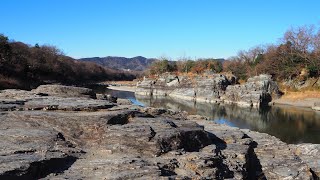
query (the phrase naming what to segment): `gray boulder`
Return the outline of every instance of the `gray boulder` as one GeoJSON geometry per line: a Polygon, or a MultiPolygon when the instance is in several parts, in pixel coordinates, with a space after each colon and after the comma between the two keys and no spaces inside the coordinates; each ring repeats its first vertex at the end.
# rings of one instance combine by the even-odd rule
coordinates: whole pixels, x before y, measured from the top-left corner
{"type": "Polygon", "coordinates": [[[261,74],[263,75],[256,76],[248,79],[246,83],[241,85],[231,85],[226,88],[225,94],[223,98],[224,101],[228,103],[234,103],[241,106],[250,106],[259,107],[263,105],[268,105],[269,101],[270,103],[272,99],[272,97],[276,97],[280,95],[280,92],[276,83],[272,80],[271,75],[267,75],[261,74]]]}

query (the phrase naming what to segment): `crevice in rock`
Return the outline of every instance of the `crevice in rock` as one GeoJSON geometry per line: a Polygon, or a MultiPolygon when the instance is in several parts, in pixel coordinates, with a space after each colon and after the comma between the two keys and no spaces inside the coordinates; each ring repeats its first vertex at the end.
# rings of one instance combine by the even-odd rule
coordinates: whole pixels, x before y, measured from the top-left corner
{"type": "Polygon", "coordinates": [[[207,133],[210,139],[210,144],[212,144],[216,145],[215,154],[217,155],[221,155],[221,151],[225,149],[226,149],[227,145],[226,145],[225,141],[224,141],[215,135],[215,134],[208,132],[207,133]]]}
{"type": "Polygon", "coordinates": [[[172,150],[175,150],[182,149],[187,152],[193,152],[198,151],[202,148],[206,146],[211,144],[211,140],[207,132],[202,130],[192,130],[184,129],[186,130],[182,130],[178,133],[174,133],[169,136],[158,137],[157,139],[157,143],[159,151],[156,156],[159,156],[172,150]]]}
{"type": "Polygon", "coordinates": [[[33,150],[24,150],[14,151],[13,155],[14,154],[26,154],[33,153],[37,150],[31,149],[33,150]]]}
{"type": "Polygon", "coordinates": [[[155,137],[156,133],[152,127],[150,127],[150,128],[151,133],[150,131],[149,141],[150,141],[155,137]]]}
{"type": "Polygon", "coordinates": [[[47,160],[40,161],[31,163],[28,168],[29,169],[21,170],[17,170],[9,171],[1,175],[0,174],[0,179],[13,180],[32,180],[36,179],[43,178],[52,173],[61,173],[68,169],[77,159],[76,157],[72,156],[67,156],[63,158],[54,158],[47,160]]]}
{"type": "Polygon", "coordinates": [[[229,167],[223,162],[223,158],[224,160],[225,158],[226,157],[219,155],[216,161],[214,162],[217,162],[213,166],[217,168],[216,177],[218,179],[233,178],[234,176],[234,172],[230,171],[229,167]]]}
{"type": "Polygon", "coordinates": [[[172,176],[177,175],[175,172],[164,167],[165,168],[159,168],[161,172],[161,175],[159,176],[172,176]]]}
{"type": "Polygon", "coordinates": [[[314,171],[310,168],[310,171],[314,180],[319,180],[320,179],[314,171]]]}
{"type": "Polygon", "coordinates": [[[60,140],[65,141],[66,140],[63,134],[59,132],[57,135],[57,139],[60,140]]]}
{"type": "Polygon", "coordinates": [[[154,118],[156,117],[152,115],[147,113],[137,112],[135,114],[134,112],[134,117],[147,118],[154,118]]]}
{"type": "Polygon", "coordinates": [[[161,172],[161,176],[166,176],[166,177],[170,176],[174,176],[177,175],[174,170],[176,170],[174,169],[180,166],[178,166],[179,162],[178,163],[177,159],[171,159],[168,164],[162,165],[158,165],[159,168],[161,172]]]}
{"type": "Polygon", "coordinates": [[[130,113],[122,113],[115,116],[111,118],[107,121],[107,124],[114,125],[123,125],[128,123],[130,121],[128,120],[134,117],[134,113],[132,112],[128,112],[130,113]]]}
{"type": "Polygon", "coordinates": [[[255,153],[254,148],[258,147],[256,142],[253,142],[250,146],[249,152],[249,156],[247,160],[248,168],[247,166],[248,172],[247,180],[248,179],[253,179],[266,180],[266,178],[262,169],[262,167],[260,163],[260,161],[255,153]]]}
{"type": "Polygon", "coordinates": [[[197,130],[199,131],[182,131],[181,134],[181,144],[184,149],[188,152],[198,151],[202,148],[208,145],[212,144],[211,138],[210,138],[208,133],[207,132],[202,130],[197,130]]]}
{"type": "Polygon", "coordinates": [[[172,127],[177,128],[178,127],[173,121],[165,120],[163,121],[165,122],[171,126],[172,127]]]}

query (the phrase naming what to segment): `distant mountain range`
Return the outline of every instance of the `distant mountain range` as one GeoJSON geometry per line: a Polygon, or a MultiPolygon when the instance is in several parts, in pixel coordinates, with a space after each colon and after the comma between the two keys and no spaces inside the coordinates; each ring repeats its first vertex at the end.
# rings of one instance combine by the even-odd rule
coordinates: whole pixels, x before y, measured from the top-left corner
{"type": "Polygon", "coordinates": [[[105,57],[99,57],[85,58],[77,59],[81,61],[93,62],[106,67],[114,69],[129,71],[143,71],[150,65],[155,61],[155,59],[147,58],[141,56],[133,57],[134,58],[116,57],[109,56],[105,57]]]}

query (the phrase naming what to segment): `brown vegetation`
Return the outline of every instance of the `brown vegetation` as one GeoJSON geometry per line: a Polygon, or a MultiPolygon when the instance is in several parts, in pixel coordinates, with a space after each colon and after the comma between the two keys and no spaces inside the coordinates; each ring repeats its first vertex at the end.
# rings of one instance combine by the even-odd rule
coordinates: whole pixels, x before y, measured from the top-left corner
{"type": "Polygon", "coordinates": [[[320,74],[320,29],[316,30],[313,26],[302,26],[304,27],[293,28],[289,29],[284,35],[280,43],[275,45],[259,46],[252,48],[247,51],[241,51],[235,56],[224,61],[220,61],[215,59],[199,59],[195,61],[187,58],[176,61],[168,61],[168,59],[163,59],[156,62],[149,69],[148,74],[152,75],[167,72],[190,73],[197,74],[201,74],[209,70],[209,71],[217,73],[224,72],[231,72],[242,80],[246,80],[247,78],[261,74],[271,74],[276,80],[281,81],[294,80],[303,81],[309,78],[314,78],[318,79],[320,74]]]}
{"type": "Polygon", "coordinates": [[[7,88],[24,88],[28,89],[39,84],[55,82],[67,84],[75,84],[93,82],[107,80],[129,80],[134,78],[133,75],[122,72],[117,72],[113,70],[105,68],[94,63],[77,61],[70,57],[64,55],[60,50],[53,46],[44,45],[40,47],[37,43],[35,46],[30,46],[20,42],[9,41],[7,37],[0,34],[0,89],[7,88]]]}
{"type": "Polygon", "coordinates": [[[286,95],[283,95],[282,99],[295,100],[295,101],[300,100],[306,99],[309,98],[320,98],[320,92],[315,90],[303,90],[298,92],[288,91],[284,94],[286,95]]]}
{"type": "Polygon", "coordinates": [[[192,59],[184,59],[177,61],[169,61],[168,59],[160,58],[160,60],[155,61],[149,68],[146,73],[151,76],[158,74],[161,74],[166,72],[170,72],[179,74],[181,73],[190,74],[202,74],[206,72],[206,71],[210,71],[218,73],[222,72],[222,63],[220,59],[199,59],[196,61],[190,60],[192,59]]]}

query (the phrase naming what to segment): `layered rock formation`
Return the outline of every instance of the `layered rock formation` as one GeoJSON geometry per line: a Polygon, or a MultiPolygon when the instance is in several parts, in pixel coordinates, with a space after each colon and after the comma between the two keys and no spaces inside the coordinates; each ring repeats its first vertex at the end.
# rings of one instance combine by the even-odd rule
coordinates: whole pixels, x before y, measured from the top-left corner
{"type": "MultiPolygon", "coordinates": [[[[0,179],[255,179],[259,178],[282,179],[317,179],[320,174],[320,165],[318,159],[320,152],[320,146],[307,144],[295,145],[288,145],[271,136],[254,132],[216,124],[200,116],[188,116],[186,112],[176,112],[171,110],[142,107],[131,105],[125,100],[118,100],[119,103],[111,102],[107,99],[101,100],[93,99],[86,94],[78,93],[72,97],[64,97],[66,92],[49,94],[53,89],[48,85],[44,92],[42,88],[32,91],[8,90],[0,91],[0,119],[1,123],[0,132],[0,179]]],[[[66,87],[54,86],[55,92],[61,92],[66,87]]],[[[66,89],[82,92],[87,90],[70,87],[66,89]]]]}
{"type": "Polygon", "coordinates": [[[280,92],[276,83],[272,79],[270,75],[262,75],[249,78],[245,84],[241,85],[235,85],[236,77],[232,76],[227,76],[220,74],[214,74],[203,76],[197,76],[192,78],[185,76],[175,76],[168,74],[164,74],[155,79],[145,78],[141,81],[137,83],[137,88],[135,93],[139,95],[152,96],[169,96],[182,99],[204,102],[213,102],[234,103],[243,106],[253,106],[257,107],[268,104],[271,101],[272,97],[276,97],[280,95],[280,92]]]}

